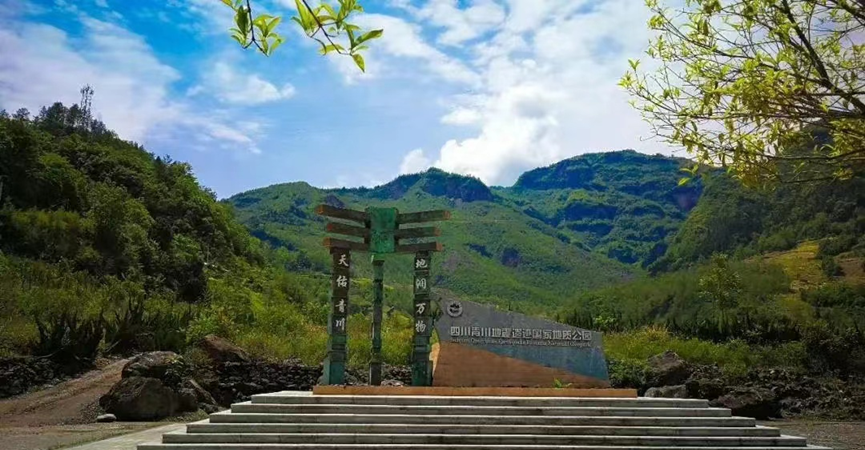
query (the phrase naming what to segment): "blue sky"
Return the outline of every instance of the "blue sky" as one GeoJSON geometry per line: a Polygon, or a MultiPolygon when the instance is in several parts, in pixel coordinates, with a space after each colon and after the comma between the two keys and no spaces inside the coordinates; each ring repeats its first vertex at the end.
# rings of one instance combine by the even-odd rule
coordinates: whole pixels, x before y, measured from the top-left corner
{"type": "MultiPolygon", "coordinates": [[[[87,83],[95,87],[94,111],[123,138],[141,143],[151,152],[191,163],[200,181],[222,197],[269,184],[301,180],[320,187],[376,185],[431,166],[479,177],[489,184],[510,185],[522,171],[582,153],[630,148],[649,153],[672,153],[662,142],[644,140],[650,132],[616,84],[627,67],[627,59],[641,57],[648,41],[646,6],[639,0],[399,0],[361,1],[367,11],[355,21],[365,28],[384,28],[384,36],[366,53],[368,73],[362,75],[347,57],[320,57],[314,44],[286,19],[279,29],[289,40],[270,58],[240,48],[227,35],[232,13],[218,0],[0,0],[0,107],[11,111],[24,106],[32,111],[58,100],[70,105],[80,100],[79,88],[87,83]]],[[[292,16],[294,0],[255,0],[253,6],[269,13],[292,16]]]]}

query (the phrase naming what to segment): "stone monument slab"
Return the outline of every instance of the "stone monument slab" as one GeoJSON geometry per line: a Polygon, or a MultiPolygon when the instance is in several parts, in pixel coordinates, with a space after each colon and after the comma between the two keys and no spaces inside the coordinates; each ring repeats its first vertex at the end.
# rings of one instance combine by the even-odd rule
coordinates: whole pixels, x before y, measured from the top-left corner
{"type": "Polygon", "coordinates": [[[603,350],[601,333],[574,327],[552,321],[499,310],[493,306],[455,299],[445,299],[439,302],[442,313],[435,326],[440,342],[433,352],[433,386],[498,386],[551,387],[556,380],[577,387],[609,387],[609,378],[603,350]]]}

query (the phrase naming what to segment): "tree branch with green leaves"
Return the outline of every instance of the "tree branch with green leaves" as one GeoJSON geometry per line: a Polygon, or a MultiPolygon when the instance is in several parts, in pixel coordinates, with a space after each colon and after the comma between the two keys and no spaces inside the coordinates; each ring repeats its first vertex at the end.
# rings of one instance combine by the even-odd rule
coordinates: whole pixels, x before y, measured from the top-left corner
{"type": "Polygon", "coordinates": [[[648,27],[657,32],[646,51],[658,68],[647,71],[634,59],[619,84],[632,95],[632,105],[641,112],[656,136],[673,145],[684,147],[702,165],[724,166],[749,185],[760,185],[772,182],[802,182],[848,178],[865,171],[865,15],[865,0],[686,0],[684,8],[676,10],[664,7],[659,0],[645,1],[653,14],[648,27]]]}
{"type": "MultiPolygon", "coordinates": [[[[292,18],[303,30],[306,35],[320,44],[320,54],[325,55],[333,53],[350,56],[361,71],[366,71],[365,61],[361,53],[368,48],[368,42],[382,36],[383,30],[379,29],[367,31],[349,21],[354,14],[363,12],[362,6],[355,0],[338,0],[338,8],[324,1],[314,7],[309,4],[307,0],[295,0],[298,14],[292,18]]],[[[281,22],[281,17],[264,14],[255,15],[250,0],[220,0],[227,6],[233,10],[235,26],[230,29],[231,35],[244,49],[254,47],[264,55],[269,56],[286,40],[276,32],[276,28],[281,22]]]]}

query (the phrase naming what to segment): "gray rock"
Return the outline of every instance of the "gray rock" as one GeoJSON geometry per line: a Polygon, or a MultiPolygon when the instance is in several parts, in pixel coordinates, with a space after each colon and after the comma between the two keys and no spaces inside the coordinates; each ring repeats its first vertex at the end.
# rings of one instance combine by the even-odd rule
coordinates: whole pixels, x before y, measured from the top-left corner
{"type": "Polygon", "coordinates": [[[644,397],[661,398],[676,398],[683,399],[688,398],[688,393],[685,385],[674,385],[676,386],[653,387],[647,390],[644,397]]]}
{"type": "Polygon", "coordinates": [[[752,417],[759,420],[763,420],[775,417],[780,417],[780,404],[774,392],[768,389],[755,387],[741,387],[734,389],[726,395],[720,397],[711,403],[712,405],[731,409],[733,414],[739,416],[752,417]]]}
{"type": "Polygon", "coordinates": [[[199,405],[201,410],[202,410],[208,414],[212,414],[217,412],[221,410],[221,408],[216,405],[212,404],[202,404],[200,405],[199,405]]]}
{"type": "Polygon", "coordinates": [[[381,385],[384,386],[404,386],[404,384],[402,381],[398,380],[390,379],[388,379],[383,381],[381,385]]]}
{"type": "Polygon", "coordinates": [[[245,350],[225,339],[214,335],[207,335],[196,345],[205,352],[212,361],[216,363],[237,362],[249,362],[251,359],[245,350]]]}
{"type": "Polygon", "coordinates": [[[693,369],[689,364],[675,353],[670,350],[665,353],[653,356],[648,359],[649,371],[649,385],[654,387],[679,385],[683,384],[689,379],[693,369]]]}
{"type": "Polygon", "coordinates": [[[202,404],[208,404],[215,405],[218,403],[214,398],[208,391],[203,388],[193,379],[185,379],[182,385],[182,389],[188,389],[194,392],[196,399],[197,403],[202,404]]]}
{"type": "Polygon", "coordinates": [[[198,401],[196,397],[196,393],[192,389],[182,388],[177,391],[178,401],[178,412],[190,412],[198,410],[198,401]]]}
{"type": "Polygon", "coordinates": [[[96,421],[96,422],[101,423],[109,423],[114,422],[118,419],[117,418],[114,414],[104,414],[97,416],[96,421]]]}
{"type": "Polygon", "coordinates": [[[113,414],[120,420],[140,421],[147,420],[159,420],[173,415],[177,412],[180,405],[180,401],[176,392],[163,384],[159,379],[146,377],[132,376],[123,379],[112,387],[109,392],[100,398],[100,406],[107,412],[113,414]]]}
{"type": "Polygon", "coordinates": [[[145,377],[163,380],[168,372],[173,372],[182,371],[185,364],[182,357],[174,352],[166,351],[153,352],[143,353],[137,356],[124,366],[122,373],[122,378],[135,377],[145,377]]]}

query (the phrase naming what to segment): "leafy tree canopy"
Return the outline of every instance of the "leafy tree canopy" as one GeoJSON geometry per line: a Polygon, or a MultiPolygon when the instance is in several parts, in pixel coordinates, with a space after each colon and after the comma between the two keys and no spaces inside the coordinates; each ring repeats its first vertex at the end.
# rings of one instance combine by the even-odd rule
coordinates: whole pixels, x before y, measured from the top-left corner
{"type": "MultiPolygon", "coordinates": [[[[303,30],[308,37],[317,41],[321,45],[320,54],[335,53],[350,56],[361,70],[365,72],[365,61],[360,52],[368,48],[367,42],[382,36],[383,29],[364,31],[358,26],[349,22],[352,15],[364,10],[356,0],[339,0],[337,9],[326,2],[321,2],[317,7],[313,7],[305,0],[294,0],[299,15],[291,17],[303,30]]],[[[222,0],[223,3],[234,11],[235,27],[230,29],[232,37],[245,49],[253,46],[266,56],[270,56],[284,41],[283,37],[275,31],[283,18],[266,14],[255,15],[250,0],[222,0]]]]}
{"type": "Polygon", "coordinates": [[[641,67],[640,61],[632,60],[620,83],[634,98],[633,104],[653,127],[654,134],[672,144],[685,147],[700,163],[724,166],[748,184],[761,185],[768,181],[803,182],[850,177],[865,168],[865,49],[861,38],[865,23],[865,2],[858,0],[686,0],[678,11],[664,6],[662,0],[645,1],[654,14],[648,26],[658,32],[649,45],[650,69],[641,67]],[[828,135],[829,139],[809,144],[803,151],[801,142],[813,139],[809,131],[816,128],[828,135]]]}

